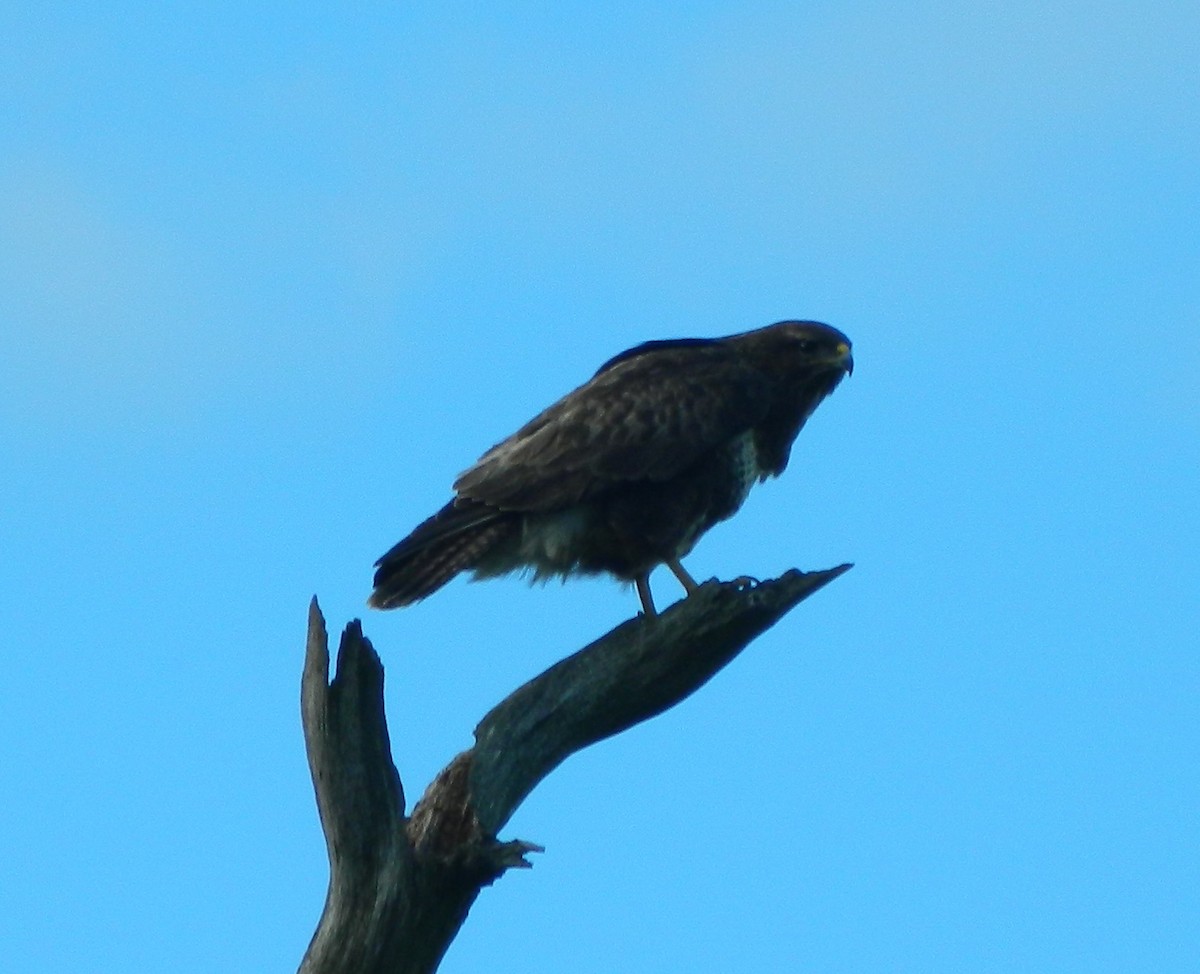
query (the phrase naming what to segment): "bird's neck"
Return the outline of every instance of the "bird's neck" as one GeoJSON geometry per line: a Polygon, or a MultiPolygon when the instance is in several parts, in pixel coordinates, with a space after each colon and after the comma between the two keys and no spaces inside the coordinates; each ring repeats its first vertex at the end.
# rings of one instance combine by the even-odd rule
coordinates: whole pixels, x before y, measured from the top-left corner
{"type": "Polygon", "coordinates": [[[783,473],[789,462],[792,445],[808,419],[820,403],[837,385],[837,379],[805,384],[795,389],[793,394],[779,400],[755,431],[755,444],[759,465],[764,476],[778,476],[783,473]]]}

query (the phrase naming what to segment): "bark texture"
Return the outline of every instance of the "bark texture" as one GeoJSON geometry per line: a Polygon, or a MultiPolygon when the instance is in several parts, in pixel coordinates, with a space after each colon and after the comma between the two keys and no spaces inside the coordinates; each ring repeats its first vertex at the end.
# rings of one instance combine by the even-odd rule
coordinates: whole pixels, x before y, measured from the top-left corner
{"type": "Polygon", "coordinates": [[[707,583],[656,618],[637,616],[518,688],[482,719],[475,732],[475,745],[449,762],[408,815],[402,783],[392,760],[383,700],[383,667],[357,620],[343,631],[332,682],[326,627],[315,598],[311,604],[301,695],[302,723],[320,818],[328,847],[330,879],[324,910],[299,970],[303,974],[419,974],[435,970],[480,890],[511,868],[530,866],[525,854],[542,848],[520,840],[501,842],[496,836],[531,789],[570,754],[666,710],[699,688],[753,640],[802,600],[850,568],[846,565],[807,574],[795,571],[763,583],[707,583]]]}

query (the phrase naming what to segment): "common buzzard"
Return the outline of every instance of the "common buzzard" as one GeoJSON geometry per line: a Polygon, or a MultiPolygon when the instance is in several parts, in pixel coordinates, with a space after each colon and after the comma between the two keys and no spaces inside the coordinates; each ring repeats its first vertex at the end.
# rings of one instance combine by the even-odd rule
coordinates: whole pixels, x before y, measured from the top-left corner
{"type": "Polygon", "coordinates": [[[737,512],[754,483],[784,472],[794,440],[815,408],[853,368],[850,339],[831,326],[811,321],[786,321],[725,338],[648,341],[608,360],[592,378],[485,453],[453,483],[455,498],[378,559],[370,605],[382,609],[404,606],[425,598],[464,570],[482,578],[530,568],[536,578],[604,573],[635,584],[647,617],[655,614],[648,578],[655,566],[667,565],[690,595],[698,586],[679,561],[708,529],[737,512]]]}

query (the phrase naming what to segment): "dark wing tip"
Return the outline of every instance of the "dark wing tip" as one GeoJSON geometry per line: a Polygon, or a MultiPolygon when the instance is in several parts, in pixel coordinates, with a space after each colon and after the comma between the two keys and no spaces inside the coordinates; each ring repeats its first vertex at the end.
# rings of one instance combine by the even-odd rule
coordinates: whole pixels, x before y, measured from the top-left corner
{"type": "Polygon", "coordinates": [[[369,608],[377,610],[385,610],[402,607],[411,604],[413,600],[407,600],[396,597],[395,593],[387,593],[377,590],[372,592],[368,598],[366,603],[369,608]]]}

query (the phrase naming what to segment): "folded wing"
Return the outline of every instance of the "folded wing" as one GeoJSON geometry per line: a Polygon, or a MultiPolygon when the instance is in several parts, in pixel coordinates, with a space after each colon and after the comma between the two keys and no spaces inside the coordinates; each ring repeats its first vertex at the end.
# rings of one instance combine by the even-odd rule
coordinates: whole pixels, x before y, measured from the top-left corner
{"type": "Polygon", "coordinates": [[[543,512],[562,509],[627,483],[668,481],[761,420],[771,400],[771,380],[721,343],[682,345],[667,342],[622,357],[486,453],[454,482],[459,499],[507,511],[543,512]]]}

